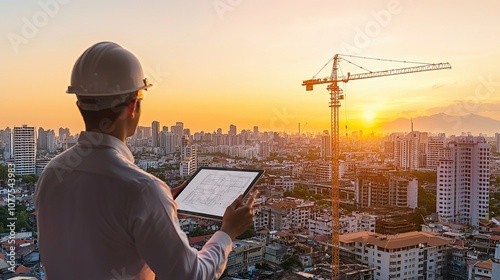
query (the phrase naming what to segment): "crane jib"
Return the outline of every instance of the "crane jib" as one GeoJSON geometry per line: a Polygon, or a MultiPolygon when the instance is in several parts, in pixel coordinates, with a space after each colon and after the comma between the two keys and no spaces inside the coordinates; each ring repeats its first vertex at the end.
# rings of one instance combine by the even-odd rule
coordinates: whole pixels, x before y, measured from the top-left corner
{"type": "Polygon", "coordinates": [[[430,64],[419,66],[394,69],[378,71],[366,73],[352,74],[348,73],[347,76],[343,76],[333,79],[330,77],[306,80],[301,85],[306,86],[306,90],[312,90],[312,86],[318,84],[323,84],[337,82],[347,82],[351,80],[356,80],[370,78],[387,76],[428,71],[438,70],[445,69],[451,69],[450,63],[439,63],[435,64],[430,64]]]}

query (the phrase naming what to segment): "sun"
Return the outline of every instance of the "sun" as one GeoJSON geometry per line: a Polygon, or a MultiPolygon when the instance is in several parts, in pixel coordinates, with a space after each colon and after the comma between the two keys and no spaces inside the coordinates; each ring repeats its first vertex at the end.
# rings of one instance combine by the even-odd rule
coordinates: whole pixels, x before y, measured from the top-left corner
{"type": "Polygon", "coordinates": [[[363,116],[365,121],[365,122],[370,123],[372,123],[375,118],[375,112],[371,110],[364,112],[363,116]]]}

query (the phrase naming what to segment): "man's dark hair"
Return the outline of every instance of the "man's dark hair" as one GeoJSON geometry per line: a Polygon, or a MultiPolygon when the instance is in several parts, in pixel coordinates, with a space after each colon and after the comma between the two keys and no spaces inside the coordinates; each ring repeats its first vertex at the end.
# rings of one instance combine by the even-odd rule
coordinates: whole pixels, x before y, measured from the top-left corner
{"type": "MultiPolygon", "coordinates": [[[[110,126],[114,123],[121,113],[123,109],[131,104],[135,98],[126,102],[120,104],[111,108],[100,110],[98,111],[84,110],[80,108],[80,112],[84,120],[86,127],[88,128],[104,130],[110,126]]],[[[137,100],[136,107],[136,113],[139,109],[141,100],[137,100]]]]}

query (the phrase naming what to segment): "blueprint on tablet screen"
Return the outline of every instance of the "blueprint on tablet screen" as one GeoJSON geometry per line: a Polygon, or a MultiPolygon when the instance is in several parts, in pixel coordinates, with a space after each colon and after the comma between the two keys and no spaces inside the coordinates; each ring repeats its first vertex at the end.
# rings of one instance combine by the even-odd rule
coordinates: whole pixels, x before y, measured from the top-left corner
{"type": "Polygon", "coordinates": [[[176,199],[179,209],[184,211],[197,212],[218,216],[223,216],[225,210],[239,195],[243,194],[258,174],[258,172],[251,172],[219,170],[214,170],[204,169],[199,172],[189,183],[186,188],[182,191],[176,199]]]}

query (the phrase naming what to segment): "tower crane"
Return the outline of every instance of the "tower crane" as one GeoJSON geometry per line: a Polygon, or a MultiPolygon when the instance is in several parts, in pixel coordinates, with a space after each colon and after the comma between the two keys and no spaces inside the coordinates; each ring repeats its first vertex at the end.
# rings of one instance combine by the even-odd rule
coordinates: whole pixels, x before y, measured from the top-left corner
{"type": "Polygon", "coordinates": [[[306,86],[306,91],[312,91],[314,85],[324,84],[328,84],[327,89],[330,95],[329,107],[331,108],[331,122],[332,174],[332,255],[332,278],[337,279],[340,274],[340,262],[339,249],[340,245],[339,236],[340,227],[339,198],[339,109],[341,105],[340,101],[344,99],[343,90],[339,87],[339,83],[347,83],[348,81],[379,77],[429,71],[447,69],[451,69],[450,63],[438,63],[434,64],[428,63],[422,63],[418,66],[379,71],[355,74],[348,73],[344,76],[338,75],[339,62],[342,60],[346,61],[363,69],[365,69],[347,60],[345,57],[352,57],[397,62],[403,62],[407,63],[409,61],[401,61],[385,59],[372,58],[350,55],[342,55],[336,54],[320,71],[333,60],[333,68],[330,76],[323,78],[316,78],[317,73],[312,79],[302,81],[302,86],[306,86]]]}

